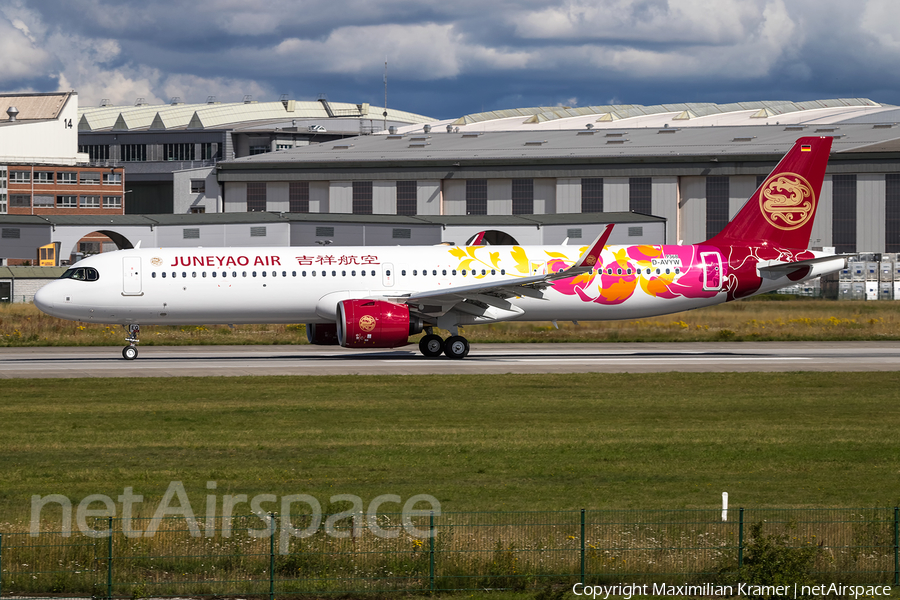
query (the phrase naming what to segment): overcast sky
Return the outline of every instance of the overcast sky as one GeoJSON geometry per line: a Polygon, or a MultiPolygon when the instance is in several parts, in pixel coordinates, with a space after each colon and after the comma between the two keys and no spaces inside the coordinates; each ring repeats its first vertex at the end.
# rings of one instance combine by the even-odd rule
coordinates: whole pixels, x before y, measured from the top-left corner
{"type": "Polygon", "coordinates": [[[81,105],[97,105],[104,98],[115,104],[133,104],[139,96],[151,103],[167,102],[176,95],[186,102],[204,102],[212,94],[221,102],[239,101],[248,94],[261,101],[275,101],[284,93],[298,100],[314,100],[323,93],[332,101],[384,105],[384,62],[388,61],[388,106],[441,119],[486,110],[535,106],[789,100],[860,97],[900,106],[900,3],[895,0],[557,0],[243,0],[0,0],[0,92],[77,90],[81,105]]]}

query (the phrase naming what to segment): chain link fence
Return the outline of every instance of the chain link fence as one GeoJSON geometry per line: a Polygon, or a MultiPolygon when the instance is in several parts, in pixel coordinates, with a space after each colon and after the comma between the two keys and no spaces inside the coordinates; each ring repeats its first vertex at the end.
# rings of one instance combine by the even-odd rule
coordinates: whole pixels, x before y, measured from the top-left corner
{"type": "Polygon", "coordinates": [[[214,519],[94,519],[67,536],[63,531],[9,532],[0,535],[0,595],[71,594],[99,598],[275,596],[481,590],[528,590],[553,585],[679,582],[696,585],[734,583],[746,575],[762,540],[774,540],[781,552],[802,552],[809,560],[808,576],[818,583],[898,585],[900,581],[900,514],[896,508],[860,509],[733,509],[724,522],[720,510],[609,510],[455,513],[409,517],[398,514],[369,515],[344,513],[319,517],[295,515],[285,523],[275,515],[221,517],[214,519]]]}

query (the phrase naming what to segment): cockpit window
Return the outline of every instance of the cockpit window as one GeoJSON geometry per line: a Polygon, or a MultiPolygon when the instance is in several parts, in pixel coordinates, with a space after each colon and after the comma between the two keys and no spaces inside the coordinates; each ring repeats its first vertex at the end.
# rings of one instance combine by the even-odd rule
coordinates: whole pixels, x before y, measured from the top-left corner
{"type": "Polygon", "coordinates": [[[78,268],[73,268],[66,270],[60,278],[63,279],[72,279],[82,281],[97,281],[99,278],[99,273],[96,269],[89,267],[82,267],[78,268]]]}

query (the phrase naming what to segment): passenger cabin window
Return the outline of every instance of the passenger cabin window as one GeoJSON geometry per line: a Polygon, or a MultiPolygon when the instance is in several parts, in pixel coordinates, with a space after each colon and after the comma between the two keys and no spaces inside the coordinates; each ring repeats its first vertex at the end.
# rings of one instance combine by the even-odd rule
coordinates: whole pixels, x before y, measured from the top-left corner
{"type": "Polygon", "coordinates": [[[99,278],[99,273],[96,269],[88,267],[83,267],[79,268],[74,268],[66,270],[60,278],[63,279],[72,279],[82,281],[97,281],[99,278]]]}

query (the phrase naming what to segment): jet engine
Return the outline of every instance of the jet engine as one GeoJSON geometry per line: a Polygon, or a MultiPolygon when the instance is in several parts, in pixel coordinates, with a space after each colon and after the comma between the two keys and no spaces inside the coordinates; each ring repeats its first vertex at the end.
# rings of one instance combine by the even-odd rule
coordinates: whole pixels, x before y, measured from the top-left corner
{"type": "Polygon", "coordinates": [[[337,337],[341,346],[353,348],[392,348],[408,344],[408,337],[423,331],[423,323],[420,319],[410,316],[408,305],[376,300],[358,300],[353,299],[340,301],[337,305],[337,337]]]}
{"type": "Polygon", "coordinates": [[[307,337],[310,344],[319,345],[338,345],[337,328],[336,324],[319,324],[313,323],[311,324],[306,324],[307,337]]]}

